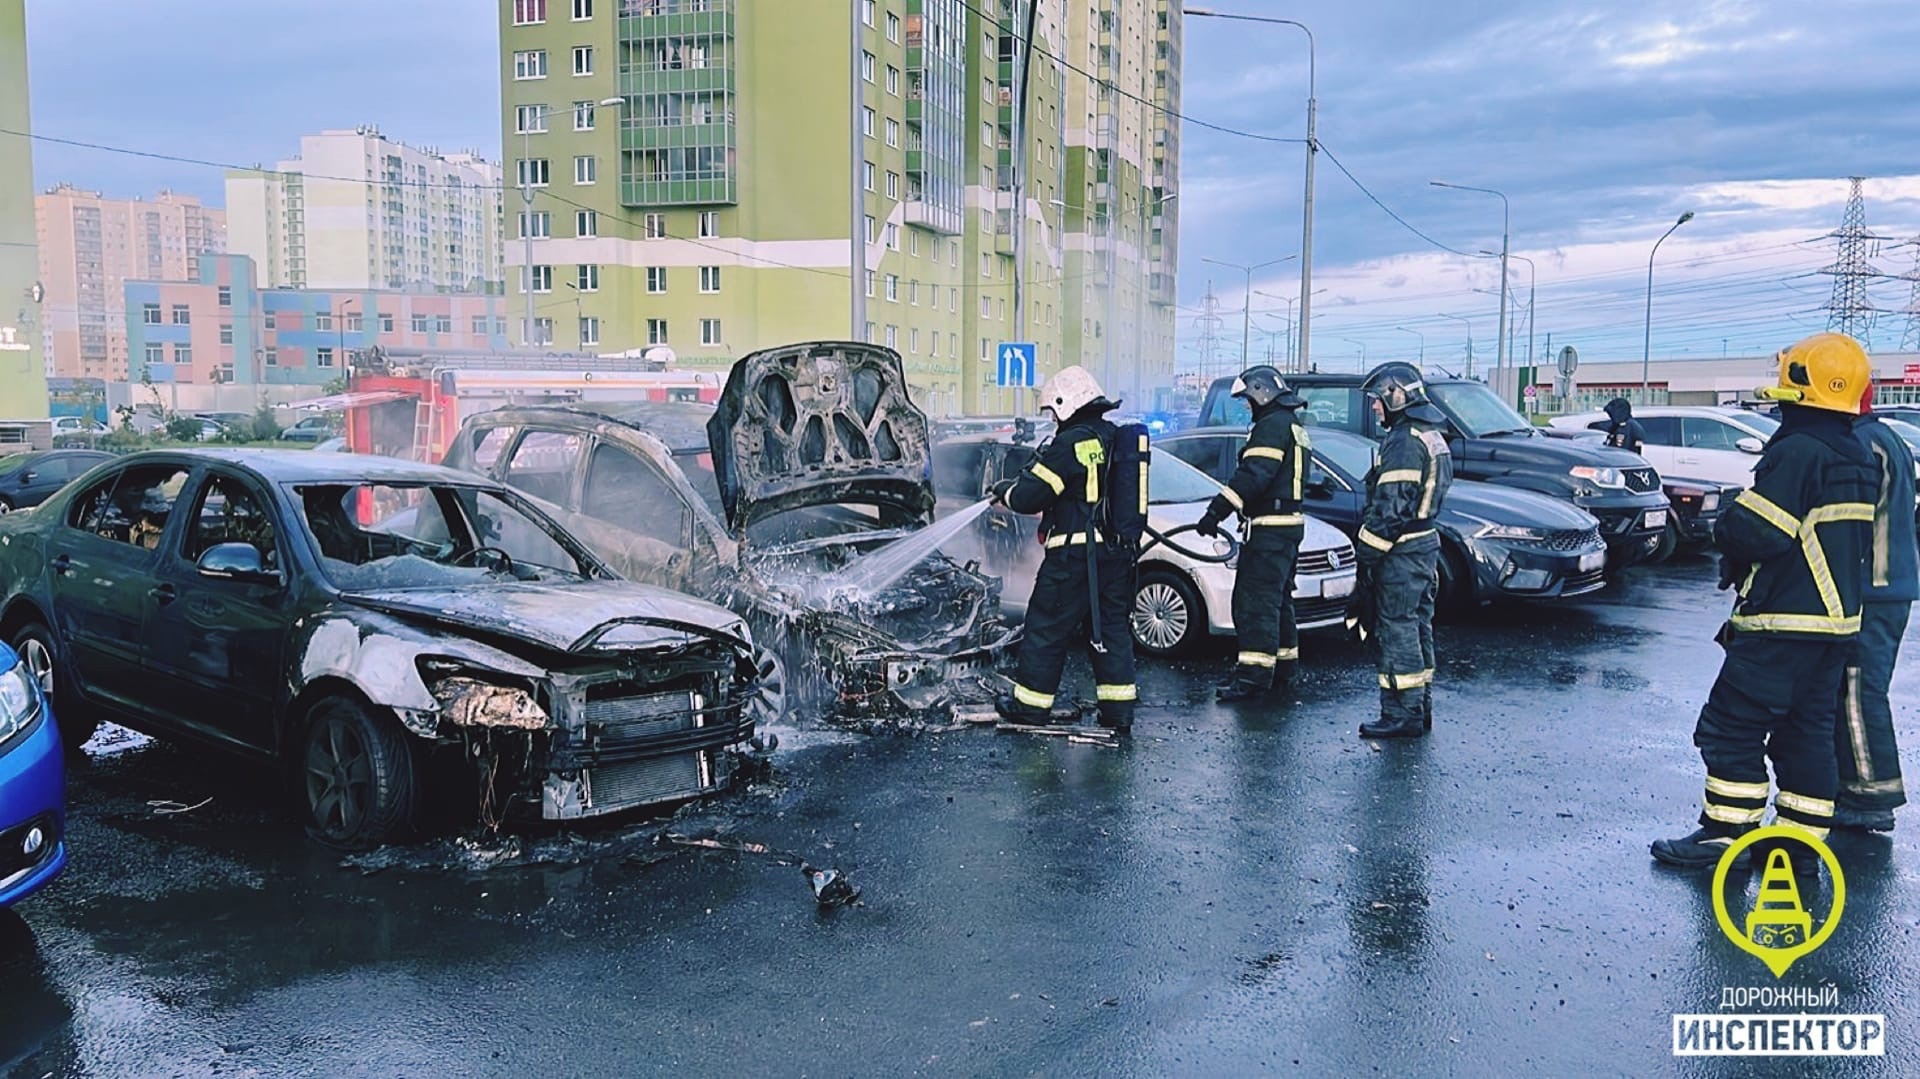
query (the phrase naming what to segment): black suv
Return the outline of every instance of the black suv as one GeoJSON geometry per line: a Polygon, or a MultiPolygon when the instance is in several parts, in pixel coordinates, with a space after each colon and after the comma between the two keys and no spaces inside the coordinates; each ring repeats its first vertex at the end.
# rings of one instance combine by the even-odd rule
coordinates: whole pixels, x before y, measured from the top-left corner
{"type": "MultiPolygon", "coordinates": [[[[1640,561],[1657,549],[1671,511],[1658,472],[1636,453],[1544,436],[1482,382],[1453,378],[1428,379],[1426,385],[1433,402],[1447,417],[1456,476],[1520,488],[1569,501],[1596,517],[1615,566],[1640,561]]],[[[1287,380],[1309,401],[1301,416],[1306,425],[1342,429],[1378,439],[1385,435],[1360,389],[1364,374],[1291,374],[1287,380]]],[[[1248,426],[1251,417],[1245,403],[1231,396],[1231,377],[1210,384],[1197,426],[1248,426]]]]}

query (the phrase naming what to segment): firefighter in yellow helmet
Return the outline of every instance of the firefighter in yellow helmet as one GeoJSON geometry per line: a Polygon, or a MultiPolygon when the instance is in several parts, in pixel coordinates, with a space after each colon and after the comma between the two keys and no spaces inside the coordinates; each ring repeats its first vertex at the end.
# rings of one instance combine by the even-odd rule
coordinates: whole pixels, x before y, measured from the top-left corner
{"type": "MultiPolygon", "coordinates": [[[[1722,559],[1721,588],[1737,587],[1737,602],[1721,636],[1726,658],[1696,724],[1694,739],[1707,769],[1700,828],[1683,838],[1656,840],[1650,851],[1660,862],[1685,867],[1713,866],[1733,840],[1762,823],[1771,792],[1776,822],[1824,839],[1831,826],[1838,783],[1834,729],[1843,678],[1860,632],[1862,596],[1878,482],[1876,463],[1851,429],[1872,372],[1861,344],[1846,335],[1822,332],[1779,353],[1777,384],[1758,390],[1761,397],[1781,402],[1781,423],[1755,469],[1753,486],[1739,495],[1714,530],[1722,559]]],[[[1810,869],[1807,846],[1787,844],[1798,870],[1810,869]]]]}
{"type": "Polygon", "coordinates": [[[1105,416],[1118,405],[1106,398],[1095,379],[1082,367],[1074,364],[1055,373],[1041,388],[1041,406],[1058,425],[1054,436],[1038,448],[1031,464],[1016,477],[996,483],[993,494],[1015,512],[1041,514],[1039,534],[1046,550],[1031,593],[1011,693],[995,702],[1000,715],[1012,723],[1049,723],[1069,649],[1081,641],[1089,648],[1101,725],[1123,733],[1131,730],[1137,696],[1130,618],[1134,599],[1136,552],[1120,540],[1101,516],[1102,486],[1119,431],[1105,416]]]}

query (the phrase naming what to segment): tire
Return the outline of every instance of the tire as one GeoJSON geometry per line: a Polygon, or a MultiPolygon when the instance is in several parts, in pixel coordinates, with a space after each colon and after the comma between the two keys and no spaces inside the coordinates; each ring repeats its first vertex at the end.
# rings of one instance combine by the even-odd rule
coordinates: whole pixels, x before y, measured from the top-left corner
{"type": "Polygon", "coordinates": [[[1210,632],[1204,605],[1196,589],[1183,574],[1162,570],[1141,573],[1130,623],[1136,647],[1151,655],[1165,657],[1191,652],[1210,632]]]}
{"type": "Polygon", "coordinates": [[[14,509],[12,502],[4,496],[0,496],[0,515],[6,514],[14,509]]]}
{"type": "Polygon", "coordinates": [[[788,713],[787,684],[787,664],[777,652],[764,648],[756,649],[755,662],[758,680],[755,692],[746,705],[747,712],[753,718],[757,728],[784,720],[788,713]]]}
{"type": "Polygon", "coordinates": [[[96,731],[100,723],[97,713],[83,701],[69,679],[57,640],[52,632],[43,622],[29,621],[15,630],[8,642],[40,684],[43,693],[52,703],[53,713],[63,744],[69,752],[77,753],[96,731]]]}
{"type": "Polygon", "coordinates": [[[1460,617],[1478,608],[1477,581],[1474,571],[1464,554],[1450,543],[1443,542],[1440,555],[1436,601],[1436,615],[1451,619],[1460,617]]]}
{"type": "Polygon", "coordinates": [[[331,698],[318,703],[309,714],[296,765],[308,833],[319,842],[338,849],[365,850],[401,836],[413,827],[416,813],[416,767],[409,739],[394,720],[348,698],[331,698]]]}

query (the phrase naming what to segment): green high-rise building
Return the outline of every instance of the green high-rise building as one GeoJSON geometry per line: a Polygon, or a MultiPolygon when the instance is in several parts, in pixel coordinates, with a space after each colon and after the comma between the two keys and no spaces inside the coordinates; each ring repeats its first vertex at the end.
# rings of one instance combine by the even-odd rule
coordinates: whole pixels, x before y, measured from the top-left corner
{"type": "MultiPolygon", "coordinates": [[[[31,140],[23,134],[0,136],[0,419],[30,419],[47,417],[49,411],[41,323],[31,140]]],[[[25,0],[0,0],[0,127],[22,133],[30,131],[25,0]]]]}
{"type": "Polygon", "coordinates": [[[520,312],[530,283],[534,322],[516,341],[606,353],[669,346],[681,366],[723,366],[750,350],[802,339],[864,337],[900,351],[921,401],[933,413],[1012,413],[1015,397],[993,386],[995,343],[1035,341],[1041,374],[1080,361],[1127,394],[1170,380],[1173,324],[1171,193],[1177,184],[1177,131],[1165,110],[1178,109],[1178,15],[1172,0],[1036,0],[1031,63],[1021,62],[1029,0],[501,0],[502,79],[509,290],[520,312]],[[1027,138],[1015,138],[1024,67],[1027,138]],[[1102,94],[1083,72],[1115,84],[1102,94]]]}

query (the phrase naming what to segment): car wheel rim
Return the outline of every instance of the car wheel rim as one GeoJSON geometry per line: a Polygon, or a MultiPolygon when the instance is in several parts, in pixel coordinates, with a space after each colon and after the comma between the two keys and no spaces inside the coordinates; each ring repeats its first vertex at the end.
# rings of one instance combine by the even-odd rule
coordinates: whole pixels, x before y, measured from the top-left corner
{"type": "Polygon", "coordinates": [[[52,698],[54,683],[54,664],[50,649],[38,639],[30,638],[22,643],[20,653],[29,674],[36,680],[45,696],[52,698]]]}
{"type": "Polygon", "coordinates": [[[1162,650],[1172,649],[1186,634],[1191,620],[1187,602],[1177,589],[1168,583],[1154,582],[1142,586],[1137,594],[1133,622],[1136,638],[1149,647],[1162,650]]]}
{"type": "Polygon", "coordinates": [[[761,649],[756,656],[757,687],[748,703],[748,712],[756,723],[766,723],[782,719],[786,712],[785,664],[772,650],[761,649]]]}
{"type": "Polygon", "coordinates": [[[307,785],[310,810],[314,823],[326,836],[339,837],[354,834],[365,814],[372,791],[372,767],[370,753],[359,733],[344,721],[329,718],[309,744],[307,755],[307,785]]]}

